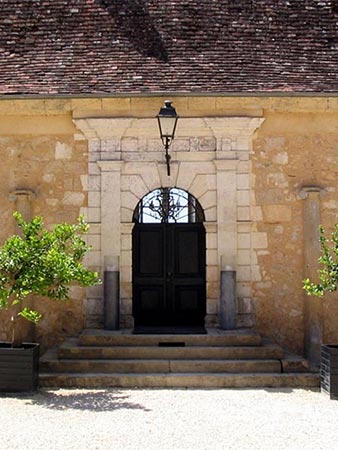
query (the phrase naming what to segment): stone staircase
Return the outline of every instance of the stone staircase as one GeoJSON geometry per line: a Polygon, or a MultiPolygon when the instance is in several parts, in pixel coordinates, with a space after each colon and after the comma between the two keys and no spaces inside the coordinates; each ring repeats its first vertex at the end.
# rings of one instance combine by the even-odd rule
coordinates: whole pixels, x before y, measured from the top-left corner
{"type": "Polygon", "coordinates": [[[319,374],[309,372],[306,361],[302,358],[286,354],[278,345],[262,340],[258,333],[246,330],[224,331],[211,328],[206,335],[133,335],[128,329],[117,332],[101,330],[86,330],[77,338],[69,339],[56,350],[49,351],[40,360],[40,386],[51,387],[81,387],[85,388],[114,387],[136,387],[140,388],[163,387],[225,388],[271,387],[306,388],[319,386],[319,374]]]}

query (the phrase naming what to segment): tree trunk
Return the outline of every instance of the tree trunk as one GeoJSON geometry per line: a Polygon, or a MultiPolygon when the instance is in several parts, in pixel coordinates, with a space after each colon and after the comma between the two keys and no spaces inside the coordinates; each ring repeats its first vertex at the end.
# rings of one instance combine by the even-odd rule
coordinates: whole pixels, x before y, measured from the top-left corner
{"type": "Polygon", "coordinates": [[[19,313],[21,311],[22,305],[18,305],[12,306],[11,325],[12,323],[11,336],[12,347],[21,347],[23,342],[30,342],[34,341],[34,324],[20,316],[19,313]]]}

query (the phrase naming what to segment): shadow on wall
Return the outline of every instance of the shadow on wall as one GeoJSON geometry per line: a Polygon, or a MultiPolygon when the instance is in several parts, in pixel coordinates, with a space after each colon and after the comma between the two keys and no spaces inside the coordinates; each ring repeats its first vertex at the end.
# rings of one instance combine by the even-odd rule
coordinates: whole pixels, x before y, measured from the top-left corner
{"type": "Polygon", "coordinates": [[[146,5],[145,0],[95,0],[102,6],[106,8],[110,15],[114,20],[120,32],[133,46],[138,52],[147,57],[154,57],[164,62],[168,62],[168,54],[161,36],[154,26],[146,5]]]}

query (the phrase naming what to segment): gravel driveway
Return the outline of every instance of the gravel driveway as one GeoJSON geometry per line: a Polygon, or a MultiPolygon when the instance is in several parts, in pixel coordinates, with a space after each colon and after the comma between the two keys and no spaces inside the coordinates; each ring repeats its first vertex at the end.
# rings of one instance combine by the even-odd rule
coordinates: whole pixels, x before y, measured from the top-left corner
{"type": "Polygon", "coordinates": [[[271,450],[279,449],[298,450],[338,450],[338,401],[331,400],[325,395],[313,390],[268,389],[220,390],[167,389],[139,390],[124,389],[76,390],[57,390],[45,389],[34,395],[0,395],[0,450],[7,450],[130,450],[173,450],[221,450],[225,449],[244,450],[248,449],[271,450]]]}

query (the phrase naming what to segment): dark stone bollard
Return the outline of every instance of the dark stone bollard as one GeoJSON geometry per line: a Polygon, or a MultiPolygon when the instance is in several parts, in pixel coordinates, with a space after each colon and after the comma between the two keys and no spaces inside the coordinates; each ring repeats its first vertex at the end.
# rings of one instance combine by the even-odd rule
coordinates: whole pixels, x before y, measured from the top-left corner
{"type": "Polygon", "coordinates": [[[232,270],[225,270],[221,272],[221,290],[220,313],[220,328],[224,330],[231,330],[236,328],[237,307],[236,284],[236,271],[232,270]]]}
{"type": "Polygon", "coordinates": [[[119,271],[105,271],[104,274],[104,328],[110,330],[119,330],[119,318],[120,314],[119,307],[119,271]]]}

